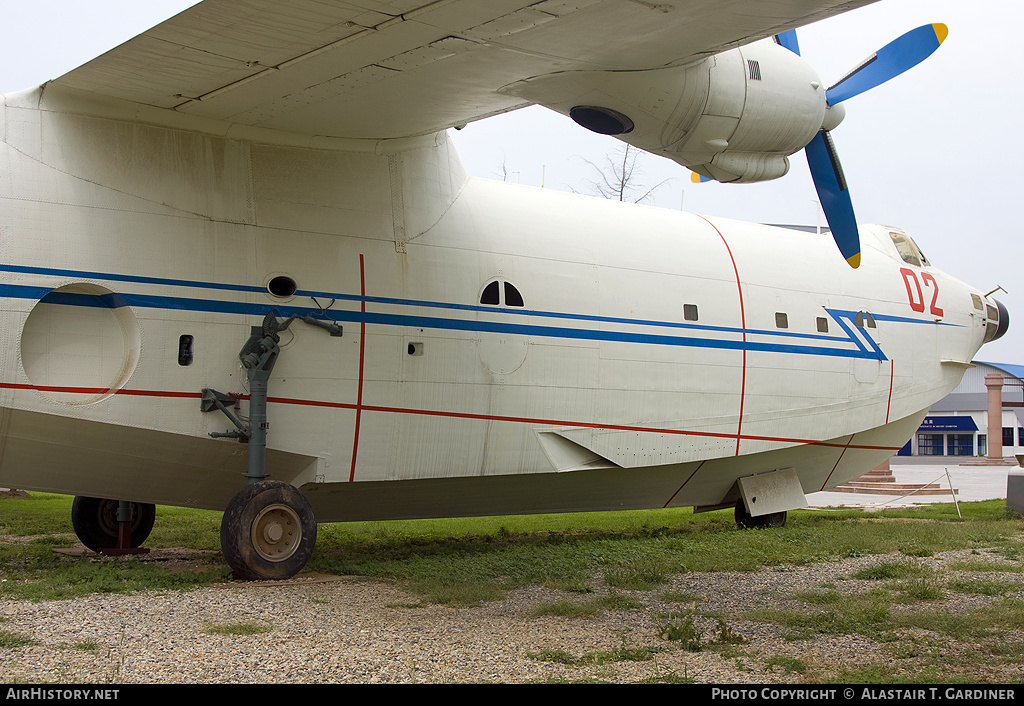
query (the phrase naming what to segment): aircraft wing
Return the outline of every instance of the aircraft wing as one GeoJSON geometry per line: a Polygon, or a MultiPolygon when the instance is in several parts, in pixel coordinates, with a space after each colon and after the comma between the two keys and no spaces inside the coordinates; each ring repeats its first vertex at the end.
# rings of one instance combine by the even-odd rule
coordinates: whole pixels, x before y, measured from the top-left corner
{"type": "Polygon", "coordinates": [[[523,99],[502,93],[501,88],[520,80],[568,70],[637,70],[679,65],[875,1],[869,0],[476,0],[206,0],[52,82],[58,85],[237,124],[332,137],[389,138],[429,133],[524,106],[523,99]]]}

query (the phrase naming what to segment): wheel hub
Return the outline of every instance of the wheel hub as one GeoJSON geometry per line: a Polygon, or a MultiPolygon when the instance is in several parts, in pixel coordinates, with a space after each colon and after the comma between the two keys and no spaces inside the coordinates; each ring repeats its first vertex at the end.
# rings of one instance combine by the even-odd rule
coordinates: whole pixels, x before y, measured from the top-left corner
{"type": "Polygon", "coordinates": [[[261,511],[253,521],[251,535],[253,546],[258,554],[267,561],[278,562],[284,561],[295,553],[301,540],[301,523],[298,514],[288,506],[279,504],[269,506],[261,511]]]}

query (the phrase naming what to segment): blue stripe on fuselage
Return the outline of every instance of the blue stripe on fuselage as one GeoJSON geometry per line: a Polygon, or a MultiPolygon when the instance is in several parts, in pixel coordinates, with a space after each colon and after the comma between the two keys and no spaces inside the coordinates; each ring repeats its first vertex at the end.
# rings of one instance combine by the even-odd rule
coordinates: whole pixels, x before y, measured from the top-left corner
{"type": "MultiPolygon", "coordinates": [[[[372,303],[403,307],[419,307],[494,314],[666,328],[698,332],[771,337],[777,342],[709,338],[692,335],[676,335],[563,327],[500,321],[484,321],[433,316],[341,310],[239,302],[210,299],[138,294],[91,295],[53,291],[49,288],[23,285],[0,285],[0,296],[8,298],[45,299],[48,303],[113,308],[121,306],[257,316],[262,317],[273,310],[280,316],[311,315],[343,322],[478,332],[505,333],[515,335],[700,348],[743,350],[837,357],[885,360],[885,355],[864,329],[859,329],[874,350],[869,349],[843,320],[852,321],[857,312],[833,309],[825,309],[845,332],[846,337],[773,330],[763,330],[554,312],[323,292],[299,291],[298,295],[354,302],[372,303]],[[854,345],[856,349],[795,343],[796,338],[827,343],[854,345]]],[[[104,280],[245,292],[265,292],[263,288],[251,286],[46,268],[0,265],[0,270],[25,274],[72,276],[104,280]]],[[[932,324],[936,322],[876,314],[875,319],[905,323],[932,324]]]]}

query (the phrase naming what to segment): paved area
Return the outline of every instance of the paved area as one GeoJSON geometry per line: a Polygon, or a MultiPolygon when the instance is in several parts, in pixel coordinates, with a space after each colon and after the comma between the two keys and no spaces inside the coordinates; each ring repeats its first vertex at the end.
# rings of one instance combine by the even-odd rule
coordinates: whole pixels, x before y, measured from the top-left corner
{"type": "MultiPolygon", "coordinates": [[[[914,484],[937,483],[944,489],[950,489],[950,480],[957,491],[956,500],[963,502],[1007,498],[1007,474],[1015,466],[997,465],[959,465],[966,461],[977,462],[978,458],[962,457],[894,457],[890,464],[897,484],[910,483],[914,484]]],[[[844,505],[850,507],[887,507],[939,503],[953,503],[952,493],[940,495],[905,495],[901,492],[892,495],[862,494],[826,491],[806,495],[809,505],[813,507],[823,507],[844,505]]]]}

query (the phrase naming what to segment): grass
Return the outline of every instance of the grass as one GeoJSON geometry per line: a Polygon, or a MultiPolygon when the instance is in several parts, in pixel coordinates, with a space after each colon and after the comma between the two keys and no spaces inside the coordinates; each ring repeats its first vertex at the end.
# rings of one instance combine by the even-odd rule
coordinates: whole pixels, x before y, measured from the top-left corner
{"type": "Polygon", "coordinates": [[[272,631],[271,627],[259,624],[251,623],[218,623],[205,625],[204,632],[210,635],[237,636],[247,636],[263,634],[272,631]]]}
{"type": "Polygon", "coordinates": [[[0,649],[11,649],[34,644],[34,641],[30,638],[20,634],[5,630],[0,630],[0,649]]]}
{"type": "Polygon", "coordinates": [[[442,582],[464,580],[501,589],[533,584],[560,585],[584,585],[598,570],[608,585],[622,589],[651,590],[669,575],[692,571],[755,570],[762,567],[801,564],[872,554],[898,552],[901,546],[932,552],[955,548],[991,547],[1011,543],[1021,524],[1004,518],[996,505],[987,516],[982,512],[961,522],[949,516],[942,522],[929,512],[906,511],[891,516],[860,513],[813,514],[795,513],[788,526],[781,532],[755,533],[737,531],[724,513],[693,516],[681,511],[669,517],[659,513],[617,513],[649,517],[651,523],[641,526],[608,527],[608,522],[616,513],[595,519],[592,528],[575,527],[555,535],[550,529],[512,531],[484,539],[478,535],[423,538],[408,555],[409,543],[397,537],[325,546],[314,560],[319,569],[404,578],[435,572],[442,582]],[[898,518],[913,520],[909,522],[893,522],[898,518]]]}
{"type": "Polygon", "coordinates": [[[626,633],[620,634],[621,646],[612,650],[591,652],[581,656],[577,657],[561,649],[545,649],[527,652],[527,657],[537,661],[552,662],[574,667],[589,665],[600,665],[618,662],[642,662],[650,660],[665,649],[655,646],[629,646],[626,633]]]}
{"type": "Polygon", "coordinates": [[[355,523],[322,527],[320,546],[310,563],[311,570],[393,578],[405,581],[412,590],[444,599],[439,587],[469,583],[492,595],[526,585],[585,586],[597,571],[614,588],[648,590],[661,584],[670,575],[692,571],[753,570],[766,566],[802,564],[879,553],[894,553],[905,547],[915,552],[1005,545],[1020,530],[1020,523],[1007,519],[997,503],[967,511],[965,520],[958,520],[952,507],[944,516],[933,510],[909,510],[892,513],[796,513],[781,532],[759,533],[736,531],[727,512],[692,515],[685,511],[663,511],[479,519],[470,532],[459,534],[466,521],[424,521],[393,523],[355,523]]]}
{"type": "MultiPolygon", "coordinates": [[[[949,505],[869,513],[853,510],[830,512],[799,511],[791,513],[786,527],[772,532],[737,531],[728,511],[694,515],[688,510],[670,510],[324,524],[319,529],[318,547],[306,568],[311,571],[398,581],[428,602],[465,606],[498,599],[510,590],[529,585],[543,585],[579,592],[589,591],[596,575],[614,590],[651,590],[663,585],[670,575],[699,571],[752,571],[764,567],[784,567],[865,555],[902,553],[906,559],[874,569],[890,580],[909,580],[915,557],[952,549],[982,549],[1003,554],[1012,566],[1020,552],[1021,520],[1008,517],[1002,501],[961,504],[962,520],[949,505]]],[[[132,558],[84,560],[53,554],[51,548],[76,544],[69,522],[70,497],[35,493],[24,499],[0,499],[0,534],[11,538],[0,545],[0,595],[18,599],[43,600],[95,593],[140,590],[184,590],[228,579],[229,570],[221,563],[212,571],[174,573],[156,563],[132,558]]],[[[217,549],[220,513],[160,506],[156,526],[147,546],[217,549]]]]}
{"type": "MultiPolygon", "coordinates": [[[[833,585],[781,596],[777,606],[749,612],[745,618],[779,624],[786,629],[790,640],[805,640],[820,635],[860,635],[877,641],[879,650],[893,658],[883,664],[868,664],[857,670],[815,672],[808,666],[798,671],[807,679],[840,683],[969,683],[985,676],[994,664],[1019,665],[1024,655],[1024,603],[1019,582],[987,578],[983,572],[1020,573],[1021,565],[979,557],[975,560],[950,562],[949,570],[972,573],[950,577],[912,558],[889,559],[852,573],[849,579],[868,583],[864,586],[852,583],[840,591],[833,585]],[[989,597],[985,602],[952,609],[938,602],[951,592],[989,597]]],[[[992,547],[990,553],[1019,556],[1013,543],[992,547]]],[[[768,664],[795,670],[775,660],[768,664]]]]}
{"type": "Polygon", "coordinates": [[[674,610],[661,616],[657,632],[661,640],[677,642],[685,651],[696,652],[703,650],[704,633],[696,626],[696,620],[699,615],[695,606],[691,606],[687,608],[674,610]]]}
{"type": "Polygon", "coordinates": [[[898,561],[885,561],[858,571],[853,574],[851,578],[866,580],[881,580],[886,579],[897,580],[911,577],[920,578],[928,572],[918,562],[911,560],[900,560],[898,561]]]}
{"type": "Polygon", "coordinates": [[[890,610],[891,596],[882,591],[872,591],[864,594],[844,595],[832,592],[815,595],[809,592],[793,596],[798,600],[807,600],[819,606],[820,610],[810,610],[800,607],[777,607],[754,610],[747,615],[751,619],[779,624],[790,631],[788,638],[794,640],[807,639],[817,634],[843,635],[848,634],[861,634],[869,637],[880,638],[893,629],[890,610]]]}
{"type": "Polygon", "coordinates": [[[792,639],[805,639],[816,634],[859,634],[882,641],[891,641],[894,632],[913,628],[927,630],[943,636],[959,640],[998,637],[1002,630],[1018,630],[1024,627],[1024,602],[1016,599],[1005,599],[985,607],[955,611],[930,607],[915,607],[905,610],[894,610],[892,596],[885,591],[870,591],[865,593],[846,596],[835,595],[825,610],[812,611],[796,608],[773,608],[750,611],[748,618],[776,623],[790,629],[792,639]]]}
{"type": "Polygon", "coordinates": [[[670,571],[668,567],[661,565],[668,562],[654,560],[656,561],[630,562],[612,567],[604,572],[604,580],[610,586],[623,589],[650,590],[659,586],[666,582],[670,571]]]}
{"type": "MultiPolygon", "coordinates": [[[[129,557],[78,558],[55,554],[52,549],[80,546],[70,523],[71,498],[67,496],[33,492],[26,498],[0,498],[0,535],[6,535],[8,540],[0,543],[0,596],[23,600],[54,600],[95,593],[119,593],[137,590],[185,590],[226,579],[229,573],[226,567],[210,571],[190,572],[173,572],[157,563],[129,557]]],[[[170,547],[183,546],[199,549],[217,549],[219,542],[220,513],[176,508],[160,507],[159,521],[146,545],[152,547],[170,547]]]]}
{"type": "Polygon", "coordinates": [[[1024,573],[1024,564],[1017,564],[1006,561],[997,561],[982,559],[967,560],[950,562],[949,566],[950,570],[977,572],[1024,573]]]}
{"type": "Polygon", "coordinates": [[[905,603],[914,603],[922,601],[934,601],[942,599],[946,593],[943,588],[933,577],[923,576],[906,581],[897,582],[893,587],[900,595],[898,601],[905,603]]]}
{"type": "Polygon", "coordinates": [[[807,665],[802,660],[788,657],[778,656],[767,659],[766,666],[769,670],[778,668],[786,672],[795,673],[805,673],[808,669],[807,665]]]}
{"type": "Polygon", "coordinates": [[[946,583],[947,588],[960,593],[990,596],[1002,596],[1020,590],[1019,582],[1000,581],[977,578],[968,578],[966,579],[952,579],[946,583]]]}

